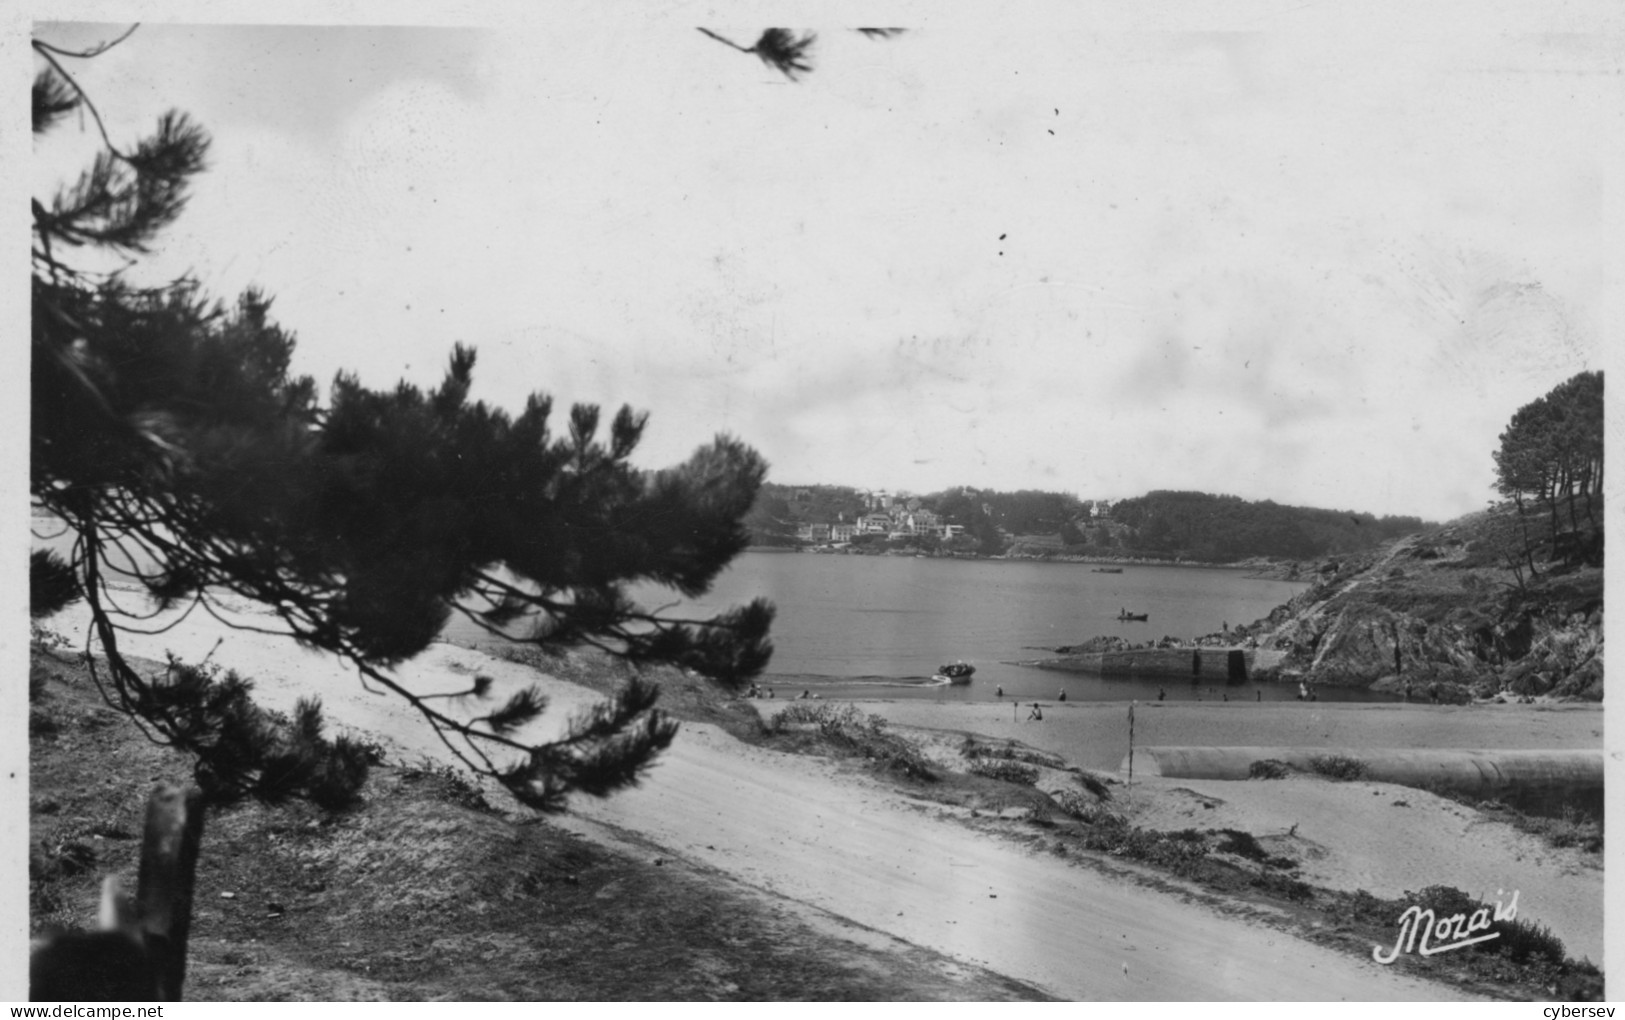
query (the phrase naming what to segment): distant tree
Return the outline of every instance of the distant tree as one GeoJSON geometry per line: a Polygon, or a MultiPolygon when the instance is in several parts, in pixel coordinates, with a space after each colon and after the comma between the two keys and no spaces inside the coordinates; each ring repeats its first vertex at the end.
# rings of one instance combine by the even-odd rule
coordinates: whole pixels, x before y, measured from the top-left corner
{"type": "Polygon", "coordinates": [[[796,544],[797,522],[789,503],[781,496],[772,493],[764,486],[744,521],[750,532],[752,544],[767,546],[790,546],[796,544]]]}
{"type": "MultiPolygon", "coordinates": [[[[1000,555],[1005,549],[1005,540],[998,527],[990,515],[981,491],[963,487],[938,494],[934,498],[937,510],[947,521],[965,527],[964,536],[974,543],[974,550],[981,555],[1000,555]]],[[[950,548],[963,549],[968,543],[960,542],[950,548]]]]}
{"type": "Polygon", "coordinates": [[[623,407],[602,431],[597,407],[576,405],[561,436],[550,429],[551,400],[535,394],[517,417],[468,399],[476,355],[458,345],[439,388],[375,391],[340,373],[324,405],[311,379],[289,374],[295,339],[269,318],[269,299],[251,290],[230,307],[208,300],[190,279],[144,289],[85,266],[93,252],[134,259],[183,211],[189,183],[203,169],[208,137],[181,113],[165,114],[154,133],[129,147],[117,147],[64,61],[92,56],[37,41],[33,109],[36,138],[79,109],[89,111],[104,142],[90,169],[33,211],[31,496],[76,532],[71,556],[34,558],[32,608],[41,615],[84,598],[106,667],[92,666],[105,697],[155,739],[197,756],[199,780],[211,796],[304,797],[336,806],[353,798],[368,764],[358,744],[323,739],[319,701],[310,697],[288,721],[257,710],[246,680],[178,661],[159,677],[144,676],[121,655],[118,583],[134,584],[155,606],[221,614],[221,595],[243,596],[271,609],[292,640],[341,656],[368,682],[405,699],[469,768],[499,780],[524,804],[556,811],[573,790],[602,795],[635,781],[677,729],[656,707],[659,689],[636,673],[622,691],[572,722],[561,737],[536,743],[521,731],[546,708],[536,687],[489,706],[489,681],[476,681],[461,699],[415,692],[388,671],[426,648],[454,613],[499,636],[540,646],[589,645],[636,664],[671,663],[737,688],[768,662],[771,607],[762,600],[706,620],[671,617],[633,604],[627,585],[650,581],[691,597],[702,593],[748,539],[742,523],[766,471],[757,453],[721,436],[680,467],[650,473],[629,466],[647,418],[623,407]]]}
{"type": "Polygon", "coordinates": [[[1536,543],[1527,534],[1527,514],[1545,512],[1548,541],[1553,558],[1601,563],[1601,532],[1594,508],[1603,493],[1603,374],[1599,372],[1581,372],[1515,412],[1494,454],[1498,492],[1512,500],[1525,531],[1523,554],[1533,571],[1536,543]],[[1570,523],[1567,543],[1559,532],[1564,509],[1570,523]],[[1582,510],[1587,520],[1583,529],[1579,518],[1582,510]]]}
{"type": "Polygon", "coordinates": [[[1006,531],[1017,535],[1032,534],[1054,534],[1066,523],[1079,514],[1081,505],[1075,497],[1069,494],[1034,490],[1020,490],[1013,492],[990,492],[982,494],[995,524],[1006,531]]]}
{"type": "Polygon", "coordinates": [[[1169,551],[1174,542],[1173,527],[1168,517],[1163,515],[1153,515],[1148,521],[1144,528],[1140,532],[1141,541],[1150,549],[1164,552],[1169,551]]]}

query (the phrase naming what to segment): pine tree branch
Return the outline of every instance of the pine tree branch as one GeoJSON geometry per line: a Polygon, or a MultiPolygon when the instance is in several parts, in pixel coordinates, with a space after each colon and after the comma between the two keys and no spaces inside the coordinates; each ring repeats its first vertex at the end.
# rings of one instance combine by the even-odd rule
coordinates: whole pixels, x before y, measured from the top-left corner
{"type": "Polygon", "coordinates": [[[105,41],[86,51],[72,51],[35,39],[33,43],[36,49],[42,48],[61,56],[79,59],[87,59],[96,57],[112,49],[130,37],[140,26],[139,22],[133,24],[119,36],[109,41],[105,41]]]}
{"type": "Polygon", "coordinates": [[[704,27],[697,27],[697,30],[703,34],[736,50],[743,53],[755,53],[754,49],[741,46],[722,36],[704,27]]]}
{"type": "Polygon", "coordinates": [[[52,54],[58,52],[55,48],[36,39],[32,41],[32,46],[63,78],[74,90],[91,113],[107,150],[115,156],[126,162],[130,160],[111,141],[101,116],[90,96],[52,54]]]}

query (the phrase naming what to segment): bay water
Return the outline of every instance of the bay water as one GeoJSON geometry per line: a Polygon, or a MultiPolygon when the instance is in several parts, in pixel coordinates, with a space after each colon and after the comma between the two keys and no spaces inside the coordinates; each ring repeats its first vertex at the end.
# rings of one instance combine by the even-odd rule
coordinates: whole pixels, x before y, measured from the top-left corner
{"type": "MultiPolygon", "coordinates": [[[[1020,662],[1054,657],[1053,649],[1101,635],[1117,635],[1137,644],[1168,636],[1186,640],[1257,620],[1307,586],[1302,583],[1252,577],[1239,569],[1131,564],[1112,574],[1082,563],[749,551],[739,555],[704,597],[680,602],[673,614],[714,613],[761,596],[775,602],[777,614],[772,631],[775,655],[760,683],[780,698],[800,696],[976,700],[1055,698],[1063,690],[1070,700],[1222,700],[1294,700],[1296,684],[1247,684],[1240,687],[1109,677],[1041,669],[1020,662]],[[946,685],[931,679],[940,665],[960,661],[976,667],[970,685],[946,685]],[[1150,617],[1145,623],[1118,620],[1124,610],[1150,617]]],[[[1315,693],[1322,700],[1392,700],[1386,696],[1322,686],[1315,693]]],[[[653,586],[632,592],[642,605],[667,605],[674,596],[653,586]]]]}
{"type": "MultiPolygon", "coordinates": [[[[705,595],[689,601],[653,584],[635,587],[630,594],[644,607],[668,607],[668,615],[708,616],[762,596],[775,603],[777,613],[771,636],[776,651],[760,683],[783,699],[806,692],[827,698],[922,698],[963,701],[1054,699],[1064,690],[1069,700],[1290,700],[1298,696],[1296,684],[1250,683],[1242,687],[1109,677],[1041,669],[1020,663],[1054,656],[1053,649],[1100,635],[1118,635],[1134,643],[1198,637],[1261,618],[1305,587],[1302,583],[1252,577],[1244,569],[1128,564],[1117,574],[1079,563],[748,551],[737,556],[705,595]],[[941,665],[961,661],[976,667],[971,684],[947,685],[931,679],[941,665]],[[1144,622],[1117,620],[1123,610],[1150,617],[1144,622]]],[[[34,546],[69,553],[74,536],[53,521],[35,520],[34,546]]],[[[1326,701],[1389,701],[1391,696],[1321,685],[1315,694],[1326,701]]],[[[483,644],[489,637],[455,614],[445,637],[464,643],[483,644]]]]}

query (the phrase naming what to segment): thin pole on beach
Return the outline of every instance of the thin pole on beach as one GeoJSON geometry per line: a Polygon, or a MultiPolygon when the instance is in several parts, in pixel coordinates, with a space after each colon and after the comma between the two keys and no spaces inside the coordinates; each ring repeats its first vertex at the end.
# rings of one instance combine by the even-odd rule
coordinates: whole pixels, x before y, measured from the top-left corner
{"type": "Polygon", "coordinates": [[[1133,762],[1134,722],[1134,708],[1138,701],[1131,700],[1128,712],[1129,732],[1128,773],[1128,787],[1127,794],[1130,805],[1132,808],[1132,784],[1133,762]]]}

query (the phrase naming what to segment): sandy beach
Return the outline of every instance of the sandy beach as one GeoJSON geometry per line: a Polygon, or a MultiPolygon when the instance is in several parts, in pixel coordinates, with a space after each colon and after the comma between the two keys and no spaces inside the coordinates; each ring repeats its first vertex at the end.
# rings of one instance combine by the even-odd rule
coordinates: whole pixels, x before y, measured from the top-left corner
{"type": "MultiPolygon", "coordinates": [[[[918,801],[853,766],[746,745],[713,726],[689,722],[641,787],[607,799],[577,798],[559,824],[608,843],[631,831],[698,865],[717,868],[775,895],[794,909],[822,913],[978,964],[1074,999],[1460,999],[1461,993],[1292,936],[1234,911],[1226,911],[970,828],[952,808],[918,801]]],[[[1493,894],[1496,886],[1522,889],[1521,912],[1553,927],[1575,956],[1601,957],[1602,871],[1499,824],[1480,824],[1463,808],[1405,788],[1303,781],[1211,783],[1164,780],[1135,785],[1136,822],[1168,828],[1234,826],[1293,843],[1314,865],[1305,875],[1320,884],[1394,894],[1437,882],[1493,894]]],[[[1191,705],[1140,707],[1137,740],[1247,744],[1427,740],[1470,746],[1599,747],[1599,710],[1513,711],[1374,706],[1191,705]]],[[[304,652],[283,638],[238,631],[199,615],[169,633],[123,638],[126,653],[161,660],[166,649],[192,660],[207,655],[255,680],[263,703],[286,709],[298,695],[319,694],[334,726],[374,733],[399,760],[447,756],[432,732],[396,699],[366,692],[354,675],[330,657],[304,652]]],[[[896,702],[864,705],[927,739],[956,739],[960,730],[1018,740],[1059,753],[1073,764],[1114,773],[1126,749],[1125,705],[1051,705],[1042,724],[1012,722],[1009,706],[896,702]]],[[[476,671],[495,677],[498,696],[520,683],[538,682],[552,703],[546,725],[595,697],[583,688],[459,647],[437,643],[399,673],[421,689],[454,689],[476,671]]],[[[52,622],[63,633],[83,635],[84,613],[70,610],[52,622]]]]}

